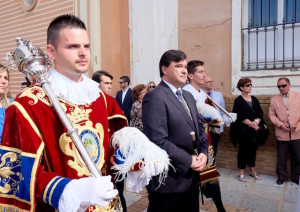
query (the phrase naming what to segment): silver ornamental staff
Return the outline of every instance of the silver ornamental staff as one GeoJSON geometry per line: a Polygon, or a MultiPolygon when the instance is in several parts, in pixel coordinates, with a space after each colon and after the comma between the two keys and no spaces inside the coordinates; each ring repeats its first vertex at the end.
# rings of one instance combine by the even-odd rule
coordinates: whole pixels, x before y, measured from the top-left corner
{"type": "Polygon", "coordinates": [[[56,97],[51,90],[50,85],[46,77],[51,62],[48,57],[39,47],[35,46],[28,40],[23,40],[17,36],[16,40],[17,46],[13,53],[12,52],[8,53],[6,59],[11,65],[13,71],[15,63],[17,65],[20,72],[27,74],[28,77],[38,82],[45,92],[49,98],[56,112],[64,126],[67,130],[67,135],[70,136],[86,165],[90,172],[92,177],[101,177],[101,175],[89,154],[85,148],[81,139],[77,133],[77,130],[73,126],[67,116],[64,110],[56,97]]]}
{"type": "Polygon", "coordinates": [[[205,93],[207,97],[211,102],[212,100],[212,103],[225,113],[225,114],[233,120],[234,120],[234,119],[229,112],[228,112],[220,105],[212,99],[209,95],[205,93]]]}

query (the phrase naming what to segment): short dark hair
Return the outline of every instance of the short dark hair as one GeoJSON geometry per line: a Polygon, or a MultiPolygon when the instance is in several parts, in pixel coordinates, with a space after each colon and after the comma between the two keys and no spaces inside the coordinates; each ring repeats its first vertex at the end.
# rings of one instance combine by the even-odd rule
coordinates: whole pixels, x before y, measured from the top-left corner
{"type": "Polygon", "coordinates": [[[285,80],[289,85],[290,83],[290,82],[289,78],[285,77],[280,77],[282,78],[279,78],[277,82],[281,81],[279,80],[285,80]]]}
{"type": "Polygon", "coordinates": [[[243,91],[239,88],[242,87],[245,85],[245,84],[253,82],[250,80],[252,79],[246,78],[242,78],[238,81],[237,86],[238,90],[241,91],[243,91]]]}
{"type": "Polygon", "coordinates": [[[138,100],[139,98],[140,93],[144,90],[146,89],[146,85],[142,84],[139,84],[135,86],[132,91],[132,97],[134,101],[138,100]]]}
{"type": "Polygon", "coordinates": [[[193,61],[189,61],[187,65],[188,74],[194,74],[195,72],[195,68],[199,66],[203,66],[204,64],[204,62],[199,60],[191,60],[193,61]]]}
{"type": "Polygon", "coordinates": [[[130,83],[130,78],[127,76],[123,76],[119,78],[124,82],[128,82],[128,86],[130,83]]]}
{"type": "Polygon", "coordinates": [[[27,83],[29,82],[22,82],[21,85],[26,85],[24,86],[28,87],[31,86],[27,83]]]}
{"type": "Polygon", "coordinates": [[[106,71],[102,70],[97,70],[99,71],[94,72],[92,76],[92,80],[93,80],[98,83],[102,82],[101,81],[101,76],[103,75],[108,77],[112,80],[113,80],[113,76],[111,75],[106,71]]]}
{"type": "Polygon", "coordinates": [[[52,45],[56,48],[57,40],[59,36],[59,34],[62,29],[69,28],[77,28],[81,29],[86,30],[86,26],[85,26],[84,22],[77,17],[73,15],[69,14],[65,14],[57,17],[50,23],[48,28],[47,31],[47,44],[51,44],[52,45]]]}
{"type": "Polygon", "coordinates": [[[164,74],[161,68],[163,66],[168,67],[172,61],[177,62],[187,59],[185,58],[187,58],[186,54],[183,51],[179,50],[167,50],[162,56],[159,63],[160,76],[161,78],[164,74]]]}

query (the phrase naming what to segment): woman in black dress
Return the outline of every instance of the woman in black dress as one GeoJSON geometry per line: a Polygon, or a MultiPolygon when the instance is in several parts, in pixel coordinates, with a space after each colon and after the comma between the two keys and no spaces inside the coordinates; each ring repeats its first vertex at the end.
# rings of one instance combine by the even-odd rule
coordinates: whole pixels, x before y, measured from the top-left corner
{"type": "Polygon", "coordinates": [[[256,154],[257,147],[258,143],[258,136],[259,124],[263,119],[263,112],[261,108],[260,104],[257,98],[250,95],[252,87],[251,80],[248,78],[242,78],[238,81],[237,88],[241,91],[241,95],[236,98],[234,102],[233,111],[231,112],[237,113],[237,117],[236,126],[238,130],[236,129],[239,146],[238,156],[239,180],[243,182],[247,182],[244,171],[247,165],[250,167],[250,174],[248,174],[256,179],[254,180],[261,180],[261,177],[257,173],[255,168],[256,154]]]}

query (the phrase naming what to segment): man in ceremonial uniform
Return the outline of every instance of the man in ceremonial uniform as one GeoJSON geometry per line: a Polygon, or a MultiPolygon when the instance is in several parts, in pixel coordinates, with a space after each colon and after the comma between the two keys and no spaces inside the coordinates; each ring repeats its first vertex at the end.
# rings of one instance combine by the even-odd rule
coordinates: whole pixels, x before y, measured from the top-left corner
{"type": "Polygon", "coordinates": [[[113,76],[106,71],[100,70],[93,73],[92,78],[95,82],[99,83],[99,88],[105,93],[111,96],[112,96],[112,84],[113,76]]]}
{"type": "Polygon", "coordinates": [[[1,180],[0,185],[0,205],[1,209],[13,208],[18,210],[35,211],[53,211],[57,208],[61,211],[93,210],[118,211],[122,210],[120,202],[111,180],[110,159],[113,153],[109,145],[109,138],[115,131],[127,125],[127,121],[117,103],[114,99],[100,91],[97,83],[86,77],[82,74],[87,72],[90,62],[90,44],[85,25],[80,19],[71,15],[62,15],[53,20],[50,24],[47,33],[47,53],[54,62],[54,68],[50,70],[48,80],[53,92],[58,98],[61,105],[73,125],[77,129],[86,149],[103,177],[91,179],[89,171],[60,120],[47,96],[41,87],[36,85],[30,87],[17,96],[13,104],[7,109],[4,127],[2,145],[0,149],[1,158],[0,171],[1,180]]]}

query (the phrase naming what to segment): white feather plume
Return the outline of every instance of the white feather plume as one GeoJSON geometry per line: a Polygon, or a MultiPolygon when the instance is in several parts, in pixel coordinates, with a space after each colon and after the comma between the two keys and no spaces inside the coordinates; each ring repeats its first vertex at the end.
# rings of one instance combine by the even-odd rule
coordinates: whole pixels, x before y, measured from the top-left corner
{"type": "Polygon", "coordinates": [[[214,125],[219,125],[223,124],[223,119],[222,117],[216,108],[205,103],[197,103],[197,109],[200,114],[203,118],[204,120],[210,123],[214,123],[214,125]]]}
{"type": "Polygon", "coordinates": [[[120,150],[125,159],[124,163],[114,165],[113,169],[117,171],[116,176],[118,180],[122,180],[135,164],[140,162],[139,176],[139,180],[151,179],[152,175],[153,176],[159,175],[159,182],[162,183],[167,176],[168,171],[170,163],[169,157],[167,153],[152,142],[140,131],[136,128],[132,127],[126,127],[114,133],[112,137],[111,143],[114,149],[115,148],[119,147],[120,150]]]}

